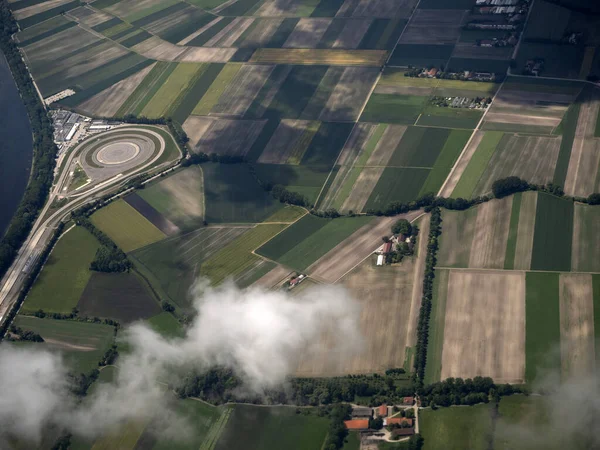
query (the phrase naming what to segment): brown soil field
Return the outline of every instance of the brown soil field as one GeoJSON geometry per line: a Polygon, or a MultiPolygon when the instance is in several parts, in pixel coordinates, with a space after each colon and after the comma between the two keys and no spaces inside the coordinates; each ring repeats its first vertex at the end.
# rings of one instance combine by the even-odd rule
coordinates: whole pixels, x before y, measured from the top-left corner
{"type": "Polygon", "coordinates": [[[238,28],[246,19],[239,17],[236,18],[210,39],[203,45],[206,47],[217,47],[218,42],[225,39],[229,36],[235,33],[238,28]]]}
{"type": "Polygon", "coordinates": [[[216,17],[216,18],[207,24],[197,30],[177,43],[178,46],[185,46],[191,41],[222,20],[223,20],[223,17],[216,17]]]}
{"type": "Polygon", "coordinates": [[[475,153],[485,133],[477,130],[455,164],[454,169],[449,175],[446,181],[439,191],[438,195],[444,197],[450,197],[463,174],[474,153],[475,153]]]}
{"type": "Polygon", "coordinates": [[[388,125],[376,146],[373,152],[367,161],[365,166],[386,166],[391,158],[403,137],[407,127],[402,125],[388,125]]]}
{"type": "Polygon", "coordinates": [[[372,19],[358,19],[354,20],[350,19],[344,26],[342,31],[332,45],[332,48],[340,48],[353,49],[357,48],[372,22],[372,19]]]}
{"type": "Polygon", "coordinates": [[[298,23],[286,41],[283,45],[284,48],[315,48],[323,36],[325,32],[331,23],[331,19],[321,18],[302,18],[298,23]]]}
{"type": "Polygon", "coordinates": [[[355,232],[314,263],[307,269],[307,273],[312,277],[319,281],[323,281],[329,283],[334,283],[337,281],[377,249],[381,244],[381,237],[390,234],[390,228],[393,223],[401,218],[405,218],[411,222],[423,212],[414,210],[413,212],[392,217],[379,217],[375,219],[355,232]]]}
{"type": "Polygon", "coordinates": [[[269,65],[243,65],[232,80],[224,90],[217,103],[211,110],[211,115],[243,116],[265,83],[275,66],[269,65]]]}
{"type": "Polygon", "coordinates": [[[205,214],[204,193],[204,184],[203,173],[200,167],[190,167],[178,172],[174,175],[168,177],[159,183],[160,188],[171,200],[170,212],[169,216],[178,223],[195,221],[202,218],[205,214]]]}
{"type": "Polygon", "coordinates": [[[72,17],[79,22],[89,27],[93,27],[109,20],[113,17],[112,16],[101,11],[93,9],[87,6],[83,6],[69,11],[66,15],[72,17]]]}
{"type": "Polygon", "coordinates": [[[415,259],[406,259],[401,265],[378,267],[374,266],[374,257],[370,257],[340,281],[359,303],[361,307],[357,336],[362,336],[363,345],[355,347],[349,354],[333,355],[328,349],[333,340],[333,336],[325,334],[319,342],[305,351],[296,372],[296,376],[328,376],[382,372],[391,367],[402,367],[405,359],[413,290],[415,267],[415,259]]]}
{"type": "Polygon", "coordinates": [[[522,195],[518,226],[516,247],[514,265],[514,270],[529,270],[531,267],[531,263],[533,248],[533,243],[537,205],[537,192],[524,192],[522,195]]]}
{"type": "Polygon", "coordinates": [[[385,62],[387,52],[382,50],[351,50],[329,49],[272,49],[259,49],[251,56],[250,63],[296,64],[303,64],[307,65],[320,64],[352,66],[350,65],[371,66],[382,66],[385,62]]]}
{"type": "Polygon", "coordinates": [[[570,158],[568,171],[564,189],[566,194],[577,196],[586,196],[594,192],[596,185],[596,178],[600,161],[600,141],[594,137],[596,122],[600,108],[600,94],[595,90],[588,94],[581,106],[570,158]]]}
{"type": "MultiPolygon", "coordinates": [[[[106,64],[128,54],[127,50],[111,43],[107,41],[107,48],[103,48],[104,44],[97,47],[94,52],[86,52],[80,55],[76,55],[71,58],[61,60],[59,67],[65,69],[65,76],[68,78],[73,78],[83,74],[94,69],[101,67],[106,64]]],[[[58,73],[58,70],[53,71],[58,73]]]]}
{"type": "Polygon", "coordinates": [[[489,111],[484,119],[489,122],[522,124],[542,126],[555,127],[559,125],[561,121],[561,118],[556,117],[534,116],[515,113],[514,114],[508,113],[496,113],[489,111]]]}
{"type": "Polygon", "coordinates": [[[574,208],[574,218],[572,248],[571,265],[571,270],[577,272],[600,272],[600,211],[596,206],[586,205],[579,203],[575,203],[574,208]]]}
{"type": "Polygon", "coordinates": [[[157,35],[175,26],[195,11],[195,8],[191,6],[186,7],[174,13],[167,15],[144,26],[144,28],[151,33],[157,35]]]}
{"type": "Polygon", "coordinates": [[[237,48],[221,48],[187,47],[185,51],[177,56],[177,61],[184,62],[199,62],[226,63],[232,58],[237,51],[237,48]]]}
{"type": "Polygon", "coordinates": [[[47,0],[19,10],[13,12],[13,16],[18,20],[21,20],[63,5],[68,3],[72,0],[47,0]]]}
{"type": "Polygon", "coordinates": [[[574,101],[577,96],[576,94],[566,94],[556,93],[542,89],[535,91],[526,91],[503,88],[498,94],[494,103],[503,103],[503,102],[517,106],[521,105],[536,106],[541,108],[545,105],[566,108],[574,101]]]}
{"type": "Polygon", "coordinates": [[[220,155],[227,155],[244,156],[253,144],[260,133],[266,121],[264,120],[240,120],[218,119],[213,121],[209,128],[203,134],[194,148],[197,152],[203,152],[207,154],[216,153],[220,155]]]}
{"type": "Polygon", "coordinates": [[[256,113],[255,117],[262,117],[264,113],[267,109],[271,103],[285,80],[291,71],[293,66],[285,66],[283,70],[275,71],[275,73],[269,81],[270,88],[267,91],[262,98],[263,98],[259,105],[254,106],[256,113]]]}
{"type": "Polygon", "coordinates": [[[249,33],[241,44],[241,47],[246,47],[257,48],[264,47],[268,42],[281,24],[284,19],[261,19],[257,26],[249,33]]]}
{"type": "Polygon", "coordinates": [[[215,46],[220,47],[228,48],[234,46],[234,44],[239,38],[253,23],[255,19],[251,18],[241,18],[237,23],[235,28],[231,30],[215,43],[215,46]]]}
{"type": "Polygon", "coordinates": [[[252,287],[261,287],[267,289],[273,288],[279,285],[283,281],[289,279],[293,273],[289,271],[289,269],[283,266],[279,265],[273,269],[254,283],[253,283],[252,287]]]}
{"type": "Polygon", "coordinates": [[[339,211],[346,212],[351,210],[357,212],[362,212],[365,208],[366,204],[385,169],[384,167],[367,167],[363,168],[354,184],[349,196],[346,199],[339,211]]]}
{"type": "MultiPolygon", "coordinates": [[[[508,197],[501,200],[495,200],[481,204],[477,208],[477,215],[469,260],[469,267],[474,268],[489,268],[502,269],[504,265],[505,255],[507,244],[510,225],[510,218],[512,207],[512,197],[508,197]]],[[[458,245],[464,245],[464,243],[458,243],[458,245]]]]}
{"type": "Polygon", "coordinates": [[[191,148],[195,148],[198,143],[202,137],[212,125],[216,118],[209,117],[203,116],[195,116],[191,115],[184,123],[183,128],[189,138],[189,144],[191,148]]]}
{"type": "Polygon", "coordinates": [[[258,159],[258,163],[273,164],[285,164],[292,153],[296,144],[299,140],[308,126],[312,122],[301,120],[283,119],[258,159]]]}
{"type": "Polygon", "coordinates": [[[297,0],[266,0],[258,9],[254,15],[256,16],[265,17],[292,16],[298,8],[297,0]]]}
{"type": "Polygon", "coordinates": [[[570,377],[578,378],[595,374],[594,314],[593,307],[593,299],[592,276],[587,274],[561,273],[559,278],[560,292],[560,314],[562,379],[566,379],[570,377]]]}
{"type": "Polygon", "coordinates": [[[336,17],[374,17],[381,18],[404,17],[408,18],[412,12],[412,8],[417,4],[417,0],[346,0],[337,12],[336,17]]]}
{"type": "Polygon", "coordinates": [[[47,62],[52,61],[60,60],[66,55],[78,49],[99,41],[98,37],[76,26],[56,34],[27,46],[23,49],[30,63],[36,63],[41,65],[47,62]]]}
{"type": "Polygon", "coordinates": [[[401,44],[455,44],[460,34],[460,27],[466,12],[462,10],[431,10],[417,9],[412,17],[410,22],[405,29],[400,40],[401,44]]]}
{"type": "Polygon", "coordinates": [[[380,73],[379,69],[373,68],[365,68],[351,67],[344,70],[339,82],[333,90],[319,118],[324,121],[356,121],[380,73]]]}
{"type": "Polygon", "coordinates": [[[132,50],[148,58],[163,61],[177,61],[179,57],[185,52],[187,47],[180,47],[163,40],[156,36],[154,36],[132,47],[132,50]]]}
{"type": "Polygon", "coordinates": [[[517,272],[489,271],[452,270],[449,275],[442,357],[441,379],[452,377],[471,378],[477,376],[488,376],[493,378],[496,383],[520,383],[524,382],[525,358],[525,274],[517,272]]]}
{"type": "Polygon", "coordinates": [[[106,89],[78,106],[80,110],[93,116],[104,117],[110,117],[117,113],[118,110],[121,106],[133,92],[155,65],[153,64],[133,75],[106,89]]]}
{"type": "Polygon", "coordinates": [[[478,208],[472,208],[466,211],[456,211],[444,210],[442,213],[442,235],[439,241],[440,246],[437,257],[437,262],[439,267],[468,267],[470,259],[471,249],[475,232],[478,212],[478,208]]]}
{"type": "Polygon", "coordinates": [[[536,184],[545,184],[552,181],[560,149],[561,137],[539,137],[533,136],[505,135],[501,140],[488,165],[474,191],[473,196],[481,195],[490,192],[494,181],[511,176],[516,176],[536,184]]]}
{"type": "Polygon", "coordinates": [[[103,9],[109,12],[120,17],[124,17],[153,7],[161,2],[161,0],[122,0],[114,4],[103,9]]]}

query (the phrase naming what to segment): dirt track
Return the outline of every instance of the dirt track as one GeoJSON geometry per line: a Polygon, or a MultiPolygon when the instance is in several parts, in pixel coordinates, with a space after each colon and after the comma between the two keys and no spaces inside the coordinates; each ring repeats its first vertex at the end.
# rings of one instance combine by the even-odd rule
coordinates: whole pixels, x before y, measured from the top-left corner
{"type": "Polygon", "coordinates": [[[525,274],[517,272],[452,270],[449,277],[444,333],[441,379],[457,377],[491,376],[496,383],[520,383],[524,381],[525,359],[525,274]]]}
{"type": "Polygon", "coordinates": [[[315,279],[330,283],[335,283],[345,274],[367,257],[381,245],[381,237],[385,235],[391,235],[390,229],[392,224],[400,218],[405,218],[408,220],[413,220],[421,214],[421,211],[414,211],[409,213],[393,217],[380,217],[375,219],[370,223],[362,227],[345,240],[340,243],[330,251],[314,263],[307,269],[307,273],[315,279]]]}

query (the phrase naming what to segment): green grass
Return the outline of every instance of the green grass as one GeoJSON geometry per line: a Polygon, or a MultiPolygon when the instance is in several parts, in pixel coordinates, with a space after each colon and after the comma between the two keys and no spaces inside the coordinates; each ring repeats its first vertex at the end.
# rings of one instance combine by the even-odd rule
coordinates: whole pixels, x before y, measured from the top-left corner
{"type": "Polygon", "coordinates": [[[322,256],[361,227],[371,221],[373,217],[346,217],[334,219],[326,219],[313,216],[306,216],[291,226],[275,238],[259,249],[258,253],[275,260],[282,264],[299,271],[303,271],[322,256]]]}
{"type": "Polygon", "coordinates": [[[95,257],[96,252],[100,245],[96,239],[85,229],[81,227],[76,227],[61,237],[48,259],[28,296],[22,308],[24,312],[34,312],[40,309],[48,312],[69,313],[77,304],[91,276],[89,265],[95,257]]]}
{"type": "Polygon", "coordinates": [[[267,224],[265,225],[257,225],[229,244],[202,264],[200,268],[200,275],[209,278],[214,286],[219,284],[229,277],[234,279],[245,276],[248,272],[253,270],[262,260],[257,256],[251,253],[285,228],[287,225],[277,224],[267,224]]]}
{"type": "Polygon", "coordinates": [[[503,135],[503,132],[486,132],[477,149],[468,164],[463,174],[452,193],[452,198],[457,198],[461,197],[467,199],[471,197],[476,186],[485,170],[503,135]]]}
{"type": "Polygon", "coordinates": [[[507,243],[507,247],[505,255],[504,269],[509,270],[514,269],[514,257],[515,259],[517,241],[519,220],[521,205],[522,193],[516,193],[513,197],[512,207],[509,228],[509,233],[507,243]]]}
{"type": "MultiPolygon", "coordinates": [[[[318,194],[323,186],[330,172],[330,168],[321,166],[292,165],[272,164],[256,164],[254,167],[257,177],[263,182],[267,182],[273,184],[281,184],[291,191],[297,192],[307,196],[310,202],[315,202],[318,194]]],[[[335,173],[331,175],[334,177],[335,173]]]]}
{"type": "Polygon", "coordinates": [[[483,110],[473,110],[465,108],[457,108],[443,107],[427,106],[423,111],[417,123],[420,126],[444,127],[462,129],[474,129],[479,122],[483,114],[483,110]]]}
{"type": "Polygon", "coordinates": [[[526,277],[526,340],[525,344],[526,354],[525,378],[528,383],[533,383],[538,375],[544,376],[545,370],[560,370],[561,365],[560,354],[560,319],[559,296],[559,273],[527,272],[526,277]]]}
{"type": "Polygon", "coordinates": [[[430,192],[437,194],[466,144],[472,132],[465,130],[452,130],[442,149],[434,163],[433,167],[428,176],[418,195],[421,196],[430,192]]]}
{"type": "Polygon", "coordinates": [[[425,441],[425,450],[487,450],[492,436],[492,404],[481,404],[474,406],[465,406],[442,408],[435,411],[428,409],[419,412],[420,426],[420,431],[425,441]]]}
{"type": "Polygon", "coordinates": [[[389,161],[388,166],[405,167],[415,167],[428,168],[433,167],[450,134],[450,130],[441,128],[408,127],[405,132],[398,146],[389,161]]]}
{"type": "Polygon", "coordinates": [[[240,223],[245,222],[256,223],[261,221],[283,207],[281,203],[277,201],[259,185],[247,165],[239,164],[222,164],[211,163],[202,165],[204,177],[206,212],[206,220],[210,223],[240,223]]]}
{"type": "Polygon", "coordinates": [[[244,449],[263,450],[279,449],[294,450],[316,450],[321,449],[327,433],[330,421],[327,417],[318,417],[313,411],[310,415],[296,414],[296,407],[263,407],[251,405],[236,405],[222,435],[215,448],[217,450],[240,450],[244,449]]]}
{"type": "Polygon", "coordinates": [[[360,118],[361,122],[380,122],[402,124],[406,124],[410,125],[415,123],[427,101],[428,97],[420,96],[394,95],[384,94],[372,94],[360,118]]]}
{"type": "Polygon", "coordinates": [[[92,450],[132,449],[134,449],[143,432],[146,425],[145,421],[130,421],[123,425],[117,430],[96,440],[92,446],[92,450]]]}
{"type": "Polygon", "coordinates": [[[165,238],[165,234],[153,225],[132,207],[123,200],[119,199],[94,213],[91,217],[92,223],[111,238],[124,252],[129,252],[139,248],[161,240],[165,238]]]}
{"type": "Polygon", "coordinates": [[[572,201],[559,198],[543,193],[538,194],[531,265],[532,270],[571,271],[571,256],[573,231],[574,205],[572,201]]]}
{"type": "Polygon", "coordinates": [[[357,432],[349,432],[349,433],[346,438],[343,446],[341,450],[360,450],[360,434],[357,432]]]}
{"type": "Polygon", "coordinates": [[[392,202],[409,202],[417,199],[418,195],[429,175],[431,169],[405,168],[387,167],[384,171],[367,202],[364,209],[383,210],[392,202]]]}
{"type": "Polygon", "coordinates": [[[183,98],[190,87],[206,68],[207,66],[203,64],[179,63],[164,84],[160,88],[141,112],[142,116],[154,118],[169,116],[171,111],[175,110],[177,106],[177,100],[183,98]]]}
{"type": "Polygon", "coordinates": [[[114,327],[107,325],[64,320],[41,319],[27,316],[17,316],[14,323],[23,329],[33,331],[41,335],[47,341],[43,343],[17,343],[17,345],[29,346],[36,348],[62,352],[68,367],[75,373],[87,373],[93,369],[98,367],[98,363],[108,348],[114,343],[114,327]]]}
{"type": "Polygon", "coordinates": [[[484,121],[481,130],[488,131],[496,131],[516,133],[532,134],[541,135],[547,134],[551,134],[554,128],[550,126],[532,125],[520,123],[506,123],[492,122],[484,121]]]}
{"type": "Polygon", "coordinates": [[[430,315],[430,321],[427,354],[427,362],[425,374],[425,384],[430,384],[441,380],[442,361],[442,354],[444,339],[445,316],[449,274],[449,270],[437,269],[435,273],[433,292],[432,308],[430,315]]]}
{"type": "Polygon", "coordinates": [[[207,115],[216,104],[218,101],[221,95],[236,75],[242,66],[239,64],[230,63],[225,65],[210,87],[193,110],[192,114],[197,115],[207,115]]]}
{"type": "Polygon", "coordinates": [[[165,9],[169,7],[178,3],[178,0],[162,0],[158,2],[147,8],[139,10],[125,16],[123,17],[127,22],[131,23],[144,18],[154,13],[165,9]]]}
{"type": "Polygon", "coordinates": [[[153,330],[157,332],[163,336],[170,337],[183,337],[184,333],[182,326],[178,321],[171,313],[165,311],[147,320],[147,323],[151,326],[153,330]]]}
{"type": "Polygon", "coordinates": [[[294,222],[302,217],[307,214],[306,209],[297,206],[291,205],[286,205],[285,207],[276,212],[265,220],[264,222],[283,222],[290,223],[294,222]]]}
{"type": "Polygon", "coordinates": [[[554,134],[561,134],[562,138],[554,174],[553,181],[556,185],[564,186],[567,174],[576,129],[580,110],[580,103],[573,103],[568,109],[554,134]]]}
{"type": "MultiPolygon", "coordinates": [[[[596,342],[600,342],[600,274],[592,274],[593,298],[594,322],[594,329],[596,342]]],[[[600,364],[600,345],[595,345],[596,357],[596,365],[600,364]]]]}

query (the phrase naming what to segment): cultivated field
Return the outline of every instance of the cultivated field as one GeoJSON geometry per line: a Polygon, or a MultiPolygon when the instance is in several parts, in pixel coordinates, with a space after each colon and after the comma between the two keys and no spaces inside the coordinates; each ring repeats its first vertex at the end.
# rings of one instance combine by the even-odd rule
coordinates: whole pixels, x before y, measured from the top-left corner
{"type": "Polygon", "coordinates": [[[100,246],[97,240],[85,229],[81,227],[75,227],[61,237],[48,259],[34,286],[28,295],[22,308],[23,312],[32,313],[40,309],[50,313],[60,313],[69,314],[76,305],[84,290],[92,273],[88,268],[94,258],[97,250],[100,246]]]}
{"type": "Polygon", "coordinates": [[[114,327],[108,325],[62,320],[43,319],[25,316],[16,316],[15,325],[25,330],[29,330],[41,335],[45,342],[41,343],[24,343],[18,345],[26,345],[41,349],[46,349],[63,353],[66,362],[70,370],[77,374],[82,373],[87,373],[98,367],[98,362],[112,344],[114,339],[114,327]]]}
{"type": "Polygon", "coordinates": [[[377,50],[352,50],[330,49],[259,49],[251,56],[250,63],[285,64],[299,64],[308,65],[321,64],[351,66],[382,66],[385,61],[386,52],[377,50]]]}
{"type": "Polygon", "coordinates": [[[574,211],[573,237],[571,263],[573,271],[590,272],[600,272],[600,208],[579,204],[575,204],[574,211]]]}
{"type": "Polygon", "coordinates": [[[525,274],[516,272],[484,271],[486,272],[450,270],[446,295],[443,340],[443,348],[441,358],[441,378],[458,377],[491,376],[497,383],[522,383],[525,377],[525,274]],[[464,326],[467,320],[470,326],[464,326]]]}
{"type": "Polygon", "coordinates": [[[105,233],[125,252],[129,252],[139,248],[161,240],[165,238],[165,234],[149,222],[139,213],[134,208],[127,204],[124,200],[120,199],[99,210],[91,216],[91,220],[101,231],[105,233]]]}

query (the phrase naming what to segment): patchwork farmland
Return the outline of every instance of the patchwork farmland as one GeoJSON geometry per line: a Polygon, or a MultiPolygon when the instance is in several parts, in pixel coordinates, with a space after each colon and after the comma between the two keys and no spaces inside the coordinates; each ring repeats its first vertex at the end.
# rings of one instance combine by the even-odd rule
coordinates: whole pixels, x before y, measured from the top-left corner
{"type": "MultiPolygon", "coordinates": [[[[562,382],[594,376],[600,356],[600,210],[589,195],[600,190],[600,89],[591,83],[598,69],[600,39],[586,14],[543,0],[501,5],[484,0],[93,0],[12,0],[8,2],[20,29],[14,37],[42,98],[59,108],[109,122],[163,123],[145,143],[169,141],[151,176],[179,158],[181,164],[90,209],[90,229],[69,222],[19,309],[11,339],[38,334],[45,341],[11,343],[63,353],[70,371],[88,376],[115,347],[123,356],[131,350],[119,338],[132,323],[143,322],[168,339],[185,338],[197,313],[194,303],[200,279],[215,287],[231,282],[241,290],[274,290],[298,300],[323,285],[338,285],[359,302],[357,336],[363,343],[347,354],[332,354],[335,327],[310,340],[291,366],[290,381],[314,392],[292,398],[269,388],[267,402],[295,407],[236,404],[239,372],[232,376],[223,368],[187,375],[185,389],[165,381],[165,402],[193,423],[188,442],[174,445],[168,434],[154,433],[163,416],[125,421],[116,430],[91,440],[73,436],[72,448],[199,448],[205,450],[237,448],[359,448],[359,433],[332,445],[341,418],[330,403],[395,404],[422,385],[421,402],[445,403],[447,394],[425,394],[437,381],[491,376],[499,388],[483,393],[490,405],[419,410],[420,432],[426,439],[425,448],[511,448],[517,445],[498,429],[540,414],[534,401],[492,397],[508,383],[535,389],[549,373],[562,382]],[[533,184],[563,187],[567,199],[532,190],[491,200],[494,181],[514,176],[533,184]],[[393,226],[402,218],[418,229],[417,243],[402,232],[388,240],[393,226]],[[431,205],[440,200],[441,235],[430,234],[431,205]],[[128,263],[122,273],[112,257],[128,263]]],[[[70,195],[98,168],[90,152],[74,162],[70,195]]],[[[101,371],[89,394],[118,375],[119,360],[101,371]]],[[[127,174],[121,166],[102,172],[116,178],[127,174]]],[[[131,130],[108,132],[130,139],[131,130]]],[[[378,449],[397,448],[397,443],[385,442],[378,449]]],[[[286,345],[275,333],[269,340],[286,345]]]]}

